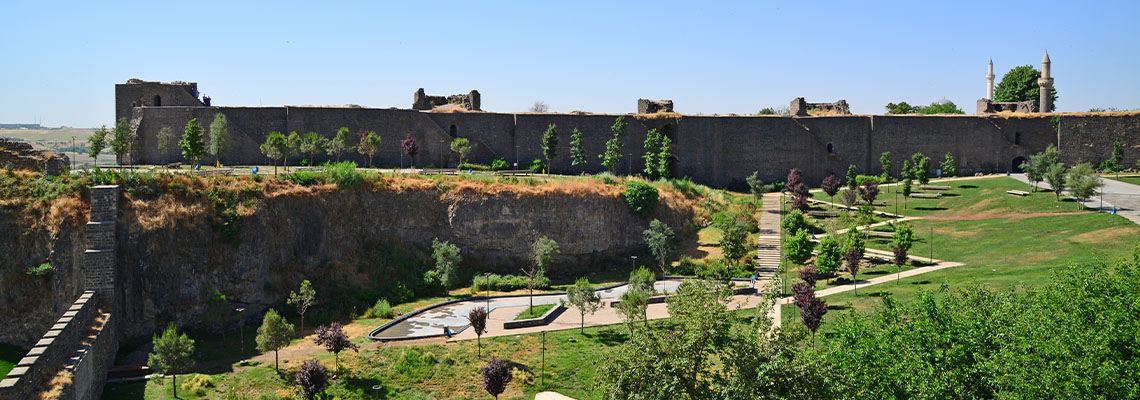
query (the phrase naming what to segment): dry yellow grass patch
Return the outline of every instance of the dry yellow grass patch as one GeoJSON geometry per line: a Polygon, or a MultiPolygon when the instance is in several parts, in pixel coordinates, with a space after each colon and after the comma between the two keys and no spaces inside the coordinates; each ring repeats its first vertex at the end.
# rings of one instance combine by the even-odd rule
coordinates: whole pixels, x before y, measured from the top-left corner
{"type": "Polygon", "coordinates": [[[1069,239],[1075,242],[1090,244],[1107,243],[1114,242],[1124,238],[1134,238],[1140,230],[1136,227],[1132,226],[1120,226],[1092,231],[1073,236],[1069,239]]]}

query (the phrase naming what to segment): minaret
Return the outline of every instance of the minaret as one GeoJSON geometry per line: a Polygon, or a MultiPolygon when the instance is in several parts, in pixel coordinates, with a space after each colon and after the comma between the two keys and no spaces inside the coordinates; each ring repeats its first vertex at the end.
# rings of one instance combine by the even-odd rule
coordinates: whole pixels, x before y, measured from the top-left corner
{"type": "Polygon", "coordinates": [[[1047,50],[1042,61],[1042,75],[1038,82],[1039,84],[1039,112],[1047,113],[1052,111],[1051,96],[1051,90],[1053,86],[1053,79],[1051,76],[1051,62],[1047,50]]]}
{"type": "Polygon", "coordinates": [[[989,62],[988,69],[988,74],[986,75],[987,81],[987,92],[986,99],[992,101],[994,94],[994,81],[995,77],[993,69],[992,57],[989,62]]]}

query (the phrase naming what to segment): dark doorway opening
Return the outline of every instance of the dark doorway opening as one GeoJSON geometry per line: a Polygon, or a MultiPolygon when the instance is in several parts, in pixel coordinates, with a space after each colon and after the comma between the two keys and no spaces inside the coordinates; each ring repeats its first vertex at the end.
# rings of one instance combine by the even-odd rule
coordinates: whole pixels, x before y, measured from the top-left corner
{"type": "Polygon", "coordinates": [[[155,95],[154,98],[154,106],[161,106],[161,98],[159,95],[155,95]]]}
{"type": "Polygon", "coordinates": [[[449,130],[449,134],[452,138],[456,138],[457,136],[457,129],[456,125],[452,124],[454,125],[450,125],[449,130]]]}
{"type": "Polygon", "coordinates": [[[834,148],[832,143],[827,143],[826,148],[828,154],[834,154],[834,148]]]}
{"type": "Polygon", "coordinates": [[[1014,173],[1021,173],[1025,171],[1020,166],[1027,160],[1023,157],[1017,157],[1013,159],[1010,171],[1014,173]]]}

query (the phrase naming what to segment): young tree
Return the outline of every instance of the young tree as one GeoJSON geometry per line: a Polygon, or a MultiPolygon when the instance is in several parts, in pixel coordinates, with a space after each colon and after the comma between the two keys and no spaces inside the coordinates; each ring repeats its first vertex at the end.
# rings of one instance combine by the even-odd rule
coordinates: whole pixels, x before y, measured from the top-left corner
{"type": "Polygon", "coordinates": [[[476,307],[469,312],[467,316],[469,323],[477,336],[477,356],[481,358],[481,336],[485,331],[488,313],[486,308],[476,307]]]}
{"type": "Polygon", "coordinates": [[[740,259],[746,255],[748,250],[746,246],[748,235],[747,228],[740,223],[731,223],[724,231],[721,239],[719,243],[723,253],[724,260],[727,264],[734,265],[739,265],[740,259]]]}
{"type": "Polygon", "coordinates": [[[658,155],[661,145],[661,134],[655,129],[651,129],[647,132],[644,144],[644,153],[643,157],[645,166],[643,171],[649,180],[655,180],[658,176],[658,155]]]}
{"type": "Polygon", "coordinates": [[[298,392],[303,399],[312,399],[322,392],[327,385],[329,380],[327,369],[315,360],[310,360],[302,363],[295,374],[294,379],[298,386],[298,392]]]}
{"type": "Polygon", "coordinates": [[[210,125],[208,153],[214,156],[220,162],[221,158],[229,153],[231,147],[230,142],[230,132],[227,117],[221,113],[217,113],[210,125]]]}
{"type": "Polygon", "coordinates": [[[807,198],[811,196],[809,189],[802,179],[802,170],[798,168],[793,168],[789,173],[785,186],[785,190],[791,193],[793,197],[793,208],[806,212],[809,207],[807,203],[807,198]]]}
{"type": "Polygon", "coordinates": [[[657,259],[659,268],[664,276],[666,273],[667,262],[673,250],[674,231],[667,225],[656,219],[650,222],[649,228],[643,231],[643,235],[652,255],[657,259]]]}
{"type": "Polygon", "coordinates": [[[912,194],[913,190],[913,180],[909,177],[904,179],[902,187],[902,192],[904,200],[904,209],[908,208],[907,207],[907,198],[912,194]]]}
{"type": "Polygon", "coordinates": [[[672,159],[671,153],[672,151],[672,141],[667,135],[661,135],[661,144],[658,156],[657,174],[659,178],[669,178],[672,159]]]}
{"type": "Polygon", "coordinates": [[[758,171],[754,171],[753,173],[745,178],[746,183],[749,185],[751,194],[752,194],[755,200],[761,200],[764,192],[764,182],[759,178],[758,171]]]}
{"type": "Polygon", "coordinates": [[[786,214],[780,224],[781,229],[788,235],[791,236],[796,234],[802,230],[810,229],[811,225],[806,219],[803,213],[799,210],[792,210],[787,214],[786,214]]]}
{"type": "Polygon", "coordinates": [[[513,378],[508,364],[499,358],[493,356],[482,369],[483,381],[483,389],[498,399],[498,395],[504,391],[507,385],[513,378]]]}
{"type": "Polygon", "coordinates": [[[358,153],[368,157],[368,167],[372,168],[372,160],[374,156],[380,149],[382,141],[381,136],[374,131],[369,131],[361,140],[357,147],[358,153]]]}
{"type": "Polygon", "coordinates": [[[813,349],[815,345],[815,335],[822,321],[822,317],[827,313],[827,302],[814,296],[814,291],[802,302],[804,303],[800,308],[801,319],[803,324],[812,332],[813,349]]]}
{"type": "Polygon", "coordinates": [[[850,274],[852,278],[852,282],[854,286],[854,295],[857,295],[857,275],[860,265],[860,255],[853,249],[848,249],[844,254],[844,258],[847,270],[850,274]]]}
{"type": "Polygon", "coordinates": [[[920,184],[925,185],[929,183],[930,173],[930,159],[921,153],[915,153],[912,157],[912,176],[919,181],[920,184]]]}
{"type": "Polygon", "coordinates": [[[547,129],[543,134],[542,139],[542,148],[543,154],[546,159],[548,165],[551,165],[551,160],[557,156],[558,134],[555,124],[550,124],[547,129]]]}
{"type": "Polygon", "coordinates": [[[857,296],[857,275],[860,265],[860,261],[864,254],[865,250],[865,242],[861,233],[854,226],[848,230],[845,236],[845,242],[844,259],[846,263],[847,271],[852,275],[852,281],[855,286],[855,293],[857,296]]]}
{"type": "Polygon", "coordinates": [[[868,205],[872,205],[876,199],[879,193],[879,184],[872,180],[866,180],[863,186],[859,186],[859,195],[868,205]]]}
{"type": "Polygon", "coordinates": [[[328,325],[318,327],[313,342],[318,345],[323,347],[328,351],[334,353],[334,368],[339,374],[339,353],[346,349],[350,349],[359,353],[359,347],[350,341],[343,329],[343,325],[338,322],[333,322],[328,325]]]}
{"type": "Polygon", "coordinates": [[[287,157],[289,151],[287,138],[280,132],[274,131],[269,134],[266,140],[266,142],[260,145],[260,149],[263,154],[274,161],[274,173],[276,176],[277,170],[277,160],[283,160],[287,157]]]}
{"type": "Polygon", "coordinates": [[[1100,164],[1099,169],[1106,172],[1116,172],[1119,176],[1119,172],[1124,169],[1123,158],[1123,142],[1113,142],[1113,150],[1110,157],[1100,164]]]}
{"type": "Polygon", "coordinates": [[[88,145],[87,152],[88,156],[93,158],[96,168],[98,167],[97,160],[98,154],[102,152],[106,145],[107,139],[109,132],[104,125],[95,131],[88,139],[88,145]]]}
{"type": "Polygon", "coordinates": [[[264,316],[262,325],[258,329],[258,333],[255,340],[257,344],[257,350],[263,352],[273,351],[275,354],[275,371],[279,370],[278,367],[278,350],[288,345],[291,338],[294,332],[294,326],[281,317],[274,309],[270,308],[264,316]]]}
{"type": "Polygon", "coordinates": [[[843,190],[843,199],[844,205],[848,208],[853,208],[857,205],[858,195],[858,191],[850,187],[849,187],[843,190]]]}
{"type": "Polygon", "coordinates": [[[450,144],[451,151],[457,153],[459,157],[459,163],[462,164],[465,162],[466,157],[470,154],[473,148],[468,138],[454,138],[450,144]]]}
{"type": "Polygon", "coordinates": [[[830,202],[834,203],[834,197],[838,192],[841,186],[840,181],[836,174],[832,173],[822,180],[821,186],[822,190],[830,197],[830,202]]]}
{"type": "Polygon", "coordinates": [[[618,163],[624,156],[622,152],[623,146],[623,141],[622,137],[624,136],[627,123],[625,121],[624,116],[619,116],[611,127],[614,136],[606,142],[606,149],[604,153],[598,156],[602,161],[602,165],[608,169],[612,173],[616,173],[616,168],[618,163]]]}
{"type": "Polygon", "coordinates": [[[785,238],[784,251],[788,261],[798,265],[804,265],[807,260],[811,258],[813,248],[815,244],[810,238],[807,230],[802,230],[789,237],[785,238]]]}
{"type": "Polygon", "coordinates": [[[883,183],[889,182],[891,175],[892,165],[893,163],[890,152],[883,152],[880,157],[880,162],[882,171],[881,176],[883,183]]]}
{"type": "Polygon", "coordinates": [[[223,337],[223,344],[225,341],[225,336],[226,330],[225,323],[232,310],[226,296],[216,288],[207,300],[207,311],[206,318],[216,331],[220,332],[223,337]]]}
{"type": "Polygon", "coordinates": [[[166,163],[168,151],[172,145],[177,144],[177,137],[173,131],[169,126],[163,126],[160,131],[157,137],[157,148],[160,154],[163,165],[166,163]]]}
{"type": "Polygon", "coordinates": [[[895,226],[895,230],[892,236],[892,243],[894,250],[895,262],[899,276],[901,280],[901,266],[907,262],[908,257],[907,255],[913,244],[914,240],[914,234],[913,230],[909,224],[899,224],[895,226]]]}
{"type": "Polygon", "coordinates": [[[354,147],[351,142],[350,131],[347,127],[343,126],[339,128],[337,133],[333,139],[327,144],[327,151],[330,156],[335,155],[336,157],[336,162],[339,162],[343,153],[354,147]]]}
{"type": "Polygon", "coordinates": [[[401,147],[405,154],[409,157],[410,163],[414,166],[415,157],[418,152],[418,146],[415,139],[409,134],[401,143],[401,147]]]}
{"type": "Polygon", "coordinates": [[[554,240],[542,235],[532,245],[532,262],[529,268],[524,268],[523,271],[528,278],[528,287],[530,302],[529,308],[533,313],[533,290],[536,284],[536,280],[544,276],[546,271],[553,262],[554,258],[560,253],[559,245],[554,240]]]}
{"type": "Polygon", "coordinates": [[[148,355],[148,365],[166,374],[171,375],[173,383],[173,395],[177,399],[177,374],[185,372],[194,365],[193,357],[195,350],[194,341],[188,338],[185,333],[179,334],[174,324],[170,323],[160,336],[156,335],[152,336],[153,346],[153,352],[148,355]]]}
{"type": "Polygon", "coordinates": [[[113,129],[112,137],[110,143],[111,150],[116,156],[116,163],[121,166],[124,162],[124,157],[128,156],[131,152],[135,138],[135,134],[131,130],[128,122],[126,118],[122,116],[116,123],[113,129]]]}
{"type": "Polygon", "coordinates": [[[453,288],[459,283],[460,279],[459,266],[462,260],[459,248],[447,241],[441,242],[433,239],[432,248],[433,250],[432,257],[435,263],[435,270],[439,277],[442,285],[448,289],[453,288]]]}
{"type": "Polygon", "coordinates": [[[1060,194],[1067,188],[1066,173],[1066,169],[1063,163],[1058,162],[1049,166],[1044,176],[1045,181],[1052,187],[1058,201],[1060,201],[1060,194]]]}
{"type": "Polygon", "coordinates": [[[639,266],[631,272],[628,282],[628,284],[631,290],[639,290],[651,294],[655,293],[655,288],[654,288],[656,280],[654,273],[644,266],[639,266]]]}
{"type": "Polygon", "coordinates": [[[819,244],[819,250],[814,261],[819,273],[828,276],[833,276],[839,269],[841,261],[841,247],[839,242],[835,235],[828,235],[821,238],[819,244]]]}
{"type": "Polygon", "coordinates": [[[885,107],[887,111],[887,114],[913,114],[918,112],[919,107],[910,105],[904,101],[897,104],[895,103],[888,103],[885,107]]]}
{"type": "Polygon", "coordinates": [[[1080,163],[1070,168],[1067,174],[1066,179],[1070,194],[1077,199],[1082,201],[1093,197],[1104,184],[1097,176],[1095,171],[1090,163],[1080,163]]]}
{"type": "Polygon", "coordinates": [[[853,190],[858,186],[857,178],[858,174],[857,175],[857,170],[856,166],[852,164],[851,166],[850,164],[846,173],[846,181],[845,183],[847,187],[853,190]]]}
{"type": "Polygon", "coordinates": [[[942,171],[943,176],[955,176],[957,172],[957,168],[952,153],[948,152],[945,156],[944,160],[940,163],[940,167],[942,171]]]}
{"type": "Polygon", "coordinates": [[[587,314],[593,314],[602,307],[600,297],[587,278],[583,277],[576,280],[575,284],[567,289],[567,293],[568,303],[580,311],[581,318],[580,333],[584,334],[584,316],[587,314]]]}
{"type": "Polygon", "coordinates": [[[647,309],[649,294],[643,290],[634,289],[631,284],[631,288],[622,294],[619,299],[620,301],[615,307],[618,313],[627,324],[632,336],[633,328],[637,319],[642,318],[647,315],[647,309]]]}
{"type": "Polygon", "coordinates": [[[311,166],[316,165],[315,156],[318,153],[325,153],[328,142],[328,139],[318,133],[310,131],[304,135],[300,148],[301,152],[309,155],[309,165],[311,166]]]}
{"type": "Polygon", "coordinates": [[[301,332],[304,332],[304,316],[308,308],[315,303],[315,291],[312,287],[310,281],[306,279],[302,281],[298,292],[291,291],[288,297],[287,302],[288,304],[296,306],[300,317],[300,324],[301,332]]]}
{"type": "Polygon", "coordinates": [[[587,159],[582,138],[582,132],[576,128],[574,128],[571,133],[570,151],[571,161],[573,166],[581,166],[587,164],[587,159]]]}
{"type": "Polygon", "coordinates": [[[199,161],[205,153],[202,130],[196,118],[190,120],[185,127],[183,136],[179,143],[184,158],[191,161],[193,165],[197,166],[199,161]]]}
{"type": "Polygon", "coordinates": [[[296,156],[302,154],[302,149],[304,142],[302,136],[295,131],[292,131],[288,136],[286,142],[286,156],[284,162],[286,170],[288,166],[288,157],[296,156]]]}

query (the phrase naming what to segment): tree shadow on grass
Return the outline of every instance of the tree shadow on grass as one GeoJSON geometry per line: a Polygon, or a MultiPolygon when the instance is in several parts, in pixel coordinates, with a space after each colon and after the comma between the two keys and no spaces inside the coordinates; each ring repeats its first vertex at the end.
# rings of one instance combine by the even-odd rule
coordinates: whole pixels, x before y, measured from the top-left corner
{"type": "Polygon", "coordinates": [[[911,207],[916,210],[927,211],[941,211],[948,210],[948,208],[944,207],[911,207]]]}
{"type": "Polygon", "coordinates": [[[827,308],[830,311],[839,311],[846,310],[850,308],[850,306],[846,305],[828,305],[827,308]]]}
{"type": "Polygon", "coordinates": [[[924,285],[932,283],[931,281],[927,280],[921,280],[923,281],[918,281],[912,282],[909,284],[916,285],[924,285]]]}
{"type": "Polygon", "coordinates": [[[955,197],[960,196],[960,194],[954,193],[942,193],[942,197],[955,197]]]}
{"type": "Polygon", "coordinates": [[[962,185],[958,186],[958,188],[965,189],[976,189],[979,187],[975,185],[971,185],[967,184],[968,185],[962,185]]]}
{"type": "Polygon", "coordinates": [[[629,337],[628,333],[623,332],[619,332],[613,329],[604,329],[606,330],[596,331],[592,333],[588,331],[584,336],[594,339],[599,343],[608,346],[613,346],[621,344],[627,341],[629,337]]]}
{"type": "Polygon", "coordinates": [[[379,379],[370,378],[346,377],[339,380],[344,386],[346,390],[355,393],[361,394],[366,398],[386,399],[389,398],[388,389],[379,379]],[[380,386],[379,390],[372,389],[375,386],[380,386]]]}

